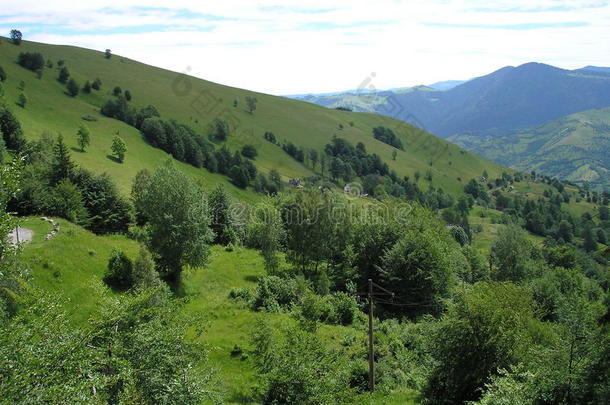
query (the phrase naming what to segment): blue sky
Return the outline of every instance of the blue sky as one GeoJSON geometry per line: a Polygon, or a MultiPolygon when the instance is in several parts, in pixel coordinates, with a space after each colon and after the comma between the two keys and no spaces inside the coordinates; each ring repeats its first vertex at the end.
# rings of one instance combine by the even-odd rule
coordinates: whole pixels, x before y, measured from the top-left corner
{"type": "Polygon", "coordinates": [[[57,44],[68,44],[102,50],[109,48],[117,54],[176,71],[188,71],[193,75],[224,84],[275,94],[323,92],[357,88],[361,83],[380,89],[432,83],[440,80],[469,78],[485,74],[504,66],[536,61],[572,69],[590,64],[610,67],[610,2],[595,0],[488,0],[386,0],[366,1],[355,0],[263,1],[240,0],[208,1],[114,0],[77,2],[62,0],[22,1],[3,4],[0,13],[0,32],[19,28],[26,39],[57,44]]]}

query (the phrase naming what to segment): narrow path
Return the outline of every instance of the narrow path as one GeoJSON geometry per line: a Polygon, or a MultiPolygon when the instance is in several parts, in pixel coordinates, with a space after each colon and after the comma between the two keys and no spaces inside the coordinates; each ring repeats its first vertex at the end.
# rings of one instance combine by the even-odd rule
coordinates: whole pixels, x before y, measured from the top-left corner
{"type": "Polygon", "coordinates": [[[9,241],[15,244],[18,242],[29,242],[32,240],[34,232],[31,230],[26,228],[18,227],[12,231],[8,236],[9,237],[9,241]]]}

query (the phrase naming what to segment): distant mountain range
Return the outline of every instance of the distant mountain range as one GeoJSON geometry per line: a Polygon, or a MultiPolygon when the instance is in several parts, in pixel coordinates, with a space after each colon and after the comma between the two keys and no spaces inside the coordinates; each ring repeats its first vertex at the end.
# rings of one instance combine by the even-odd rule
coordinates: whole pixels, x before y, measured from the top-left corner
{"type": "MultiPolygon", "coordinates": [[[[525,158],[536,152],[544,154],[546,163],[540,168],[548,174],[570,178],[575,181],[602,181],[605,177],[600,173],[609,170],[610,166],[602,161],[595,165],[597,177],[587,170],[559,170],[558,166],[565,169],[565,164],[554,165],[550,163],[557,153],[557,149],[540,151],[536,148],[544,143],[536,138],[540,136],[537,128],[549,122],[562,119],[571,114],[610,106],[610,68],[590,66],[574,70],[567,70],[540,63],[529,63],[514,67],[505,67],[490,74],[467,81],[449,81],[395,91],[382,91],[374,93],[350,92],[328,96],[316,95],[302,96],[297,98],[331,108],[342,107],[383,114],[414,124],[436,135],[453,141],[500,163],[522,168],[534,162],[525,158]],[[527,153],[514,155],[515,160],[510,162],[496,155],[496,149],[502,141],[514,140],[527,134],[536,139],[530,140],[527,153]]],[[[596,137],[606,139],[610,135],[603,124],[597,127],[596,137]]],[[[604,148],[603,152],[609,154],[610,149],[605,141],[598,145],[604,148]]],[[[561,158],[563,162],[571,159],[570,153],[563,153],[561,158]]],[[[587,159],[585,155],[577,154],[573,157],[580,161],[587,159]]],[[[610,118],[603,114],[602,123],[610,123],[610,118]]]]}

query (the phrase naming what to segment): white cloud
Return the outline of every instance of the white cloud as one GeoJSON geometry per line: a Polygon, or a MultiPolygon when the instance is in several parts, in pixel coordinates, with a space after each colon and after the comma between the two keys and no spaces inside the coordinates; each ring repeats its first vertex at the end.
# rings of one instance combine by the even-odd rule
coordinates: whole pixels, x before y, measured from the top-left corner
{"type": "Polygon", "coordinates": [[[610,55],[610,7],[606,1],[564,1],[550,0],[528,1],[438,0],[318,1],[254,2],[250,1],[124,0],[91,1],[75,3],[63,0],[35,1],[24,0],[3,5],[0,15],[0,26],[23,26],[25,38],[45,42],[77,45],[102,50],[110,47],[114,53],[180,72],[190,65],[195,75],[224,84],[277,94],[330,91],[355,88],[373,72],[377,73],[373,83],[378,88],[388,88],[482,75],[506,65],[537,61],[574,69],[586,64],[610,65],[606,55],[610,55]],[[586,23],[580,27],[524,30],[512,29],[490,29],[490,27],[558,23],[586,23]]]}

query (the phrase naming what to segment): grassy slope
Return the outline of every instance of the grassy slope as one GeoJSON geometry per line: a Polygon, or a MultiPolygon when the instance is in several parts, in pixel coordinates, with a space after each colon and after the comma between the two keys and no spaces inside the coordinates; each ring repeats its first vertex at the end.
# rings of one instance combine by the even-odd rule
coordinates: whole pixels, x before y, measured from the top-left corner
{"type": "Polygon", "coordinates": [[[588,181],[594,184],[608,187],[610,183],[610,157],[604,152],[610,144],[610,107],[576,113],[557,120],[551,121],[529,132],[504,136],[477,143],[475,137],[464,136],[452,138],[456,142],[467,145],[472,141],[470,149],[490,159],[523,170],[535,170],[572,181],[579,182],[588,181]]]}
{"type": "MultiPolygon", "coordinates": [[[[247,308],[244,304],[230,300],[227,295],[232,287],[255,287],[256,278],[265,274],[262,259],[257,251],[239,248],[231,252],[217,246],[212,249],[209,264],[203,268],[189,270],[184,276],[184,291],[189,300],[183,311],[200,313],[207,321],[203,339],[210,349],[208,365],[216,369],[225,403],[251,403],[248,398],[257,381],[251,358],[232,357],[230,353],[236,344],[247,352],[251,336],[259,318],[264,317],[279,320],[287,316],[256,313],[247,308]]],[[[122,236],[97,236],[64,220],[59,220],[61,227],[60,233],[47,242],[43,239],[52,226],[36,217],[23,218],[20,225],[34,231],[33,241],[25,245],[23,253],[24,260],[32,270],[32,281],[37,287],[66,300],[66,307],[75,325],[86,321],[89,316],[103,306],[107,298],[118,294],[105,286],[102,280],[108,258],[113,248],[123,249],[133,260],[136,256],[138,249],[137,243],[122,236]]],[[[410,392],[399,392],[389,395],[361,396],[356,403],[383,404],[414,404],[414,394],[410,392]]],[[[336,344],[347,334],[356,335],[361,341],[365,339],[364,329],[333,326],[322,326],[320,333],[329,345],[336,344]]]]}
{"type": "MultiPolygon", "coordinates": [[[[76,147],[75,133],[85,114],[95,116],[99,121],[88,123],[92,131],[92,143],[86,153],[74,153],[75,159],[86,167],[99,172],[107,171],[117,180],[123,191],[128,190],[130,182],[137,170],[144,167],[154,167],[167,158],[166,154],[147,145],[136,130],[120,122],[103,117],[99,113],[99,106],[110,97],[110,90],[117,85],[133,94],[133,105],[140,107],[150,104],[155,105],[165,118],[174,118],[206,134],[209,123],[216,117],[224,117],[234,128],[228,143],[230,148],[235,149],[247,143],[255,145],[260,152],[255,164],[262,172],[277,168],[284,177],[305,177],[312,174],[311,170],[289,157],[276,146],[263,140],[264,131],[271,131],[281,140],[289,140],[300,146],[321,150],[334,134],[345,138],[354,143],[363,142],[369,151],[379,154],[398,174],[412,176],[416,170],[423,174],[430,168],[433,173],[433,184],[452,192],[461,191],[462,185],[456,178],[468,179],[478,176],[486,169],[493,177],[505,169],[404,123],[374,114],[337,111],[320,107],[309,103],[272,96],[224,86],[157,68],[116,56],[108,60],[99,52],[75,47],[50,45],[24,41],[21,46],[15,46],[4,40],[0,46],[0,63],[9,75],[5,85],[6,99],[22,122],[28,139],[36,137],[43,131],[63,133],[70,145],[76,147]],[[99,77],[103,83],[101,91],[72,98],[64,94],[65,89],[56,79],[59,70],[45,68],[42,80],[38,80],[33,72],[27,71],[15,63],[18,53],[25,51],[41,52],[45,58],[54,61],[63,59],[74,78],[81,83],[99,77]],[[393,148],[372,138],[372,128],[379,125],[392,127],[406,146],[406,151],[399,151],[396,161],[392,161],[393,148]],[[125,138],[129,149],[125,164],[118,164],[108,158],[112,135],[118,132],[125,138]],[[26,82],[25,93],[29,100],[24,110],[14,105],[20,92],[17,84],[22,80],[26,82]],[[244,97],[252,94],[258,98],[258,109],[252,115],[246,111],[244,97]],[[238,100],[238,107],[233,107],[233,100],[238,100]]],[[[227,182],[225,177],[182,165],[183,169],[211,184],[221,181],[227,182]]],[[[251,200],[256,198],[253,194],[232,188],[232,192],[242,199],[251,200]]]]}

